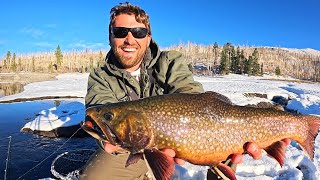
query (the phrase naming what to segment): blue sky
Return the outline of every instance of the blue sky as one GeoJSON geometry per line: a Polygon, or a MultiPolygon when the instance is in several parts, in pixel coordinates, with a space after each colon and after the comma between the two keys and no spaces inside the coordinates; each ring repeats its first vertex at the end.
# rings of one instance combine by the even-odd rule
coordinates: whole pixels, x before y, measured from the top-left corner
{"type": "MultiPolygon", "coordinates": [[[[150,17],[153,37],[160,47],[166,47],[184,42],[191,42],[201,44],[212,44],[216,42],[220,45],[230,42],[236,45],[263,46],[272,46],[294,48],[311,48],[320,50],[320,0],[251,0],[235,1],[227,0],[223,1],[205,0],[187,1],[183,0],[136,0],[129,2],[140,6],[147,11],[150,17]]],[[[94,49],[109,49],[108,36],[109,12],[111,7],[125,1],[103,0],[1,0],[0,11],[0,58],[5,56],[8,50],[16,54],[34,52],[53,51],[59,44],[63,52],[75,49],[80,50],[85,48],[94,49]]]]}

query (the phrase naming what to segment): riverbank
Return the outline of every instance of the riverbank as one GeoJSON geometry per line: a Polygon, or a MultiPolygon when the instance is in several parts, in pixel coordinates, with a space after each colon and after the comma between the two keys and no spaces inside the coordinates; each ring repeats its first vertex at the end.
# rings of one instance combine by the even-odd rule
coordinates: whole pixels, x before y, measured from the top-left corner
{"type": "Polygon", "coordinates": [[[24,81],[26,83],[33,81],[39,80],[41,82],[30,83],[24,86],[23,92],[6,96],[0,98],[0,103],[6,103],[27,101],[48,99],[69,98],[84,98],[86,91],[87,85],[88,73],[68,73],[64,74],[56,74],[54,77],[54,74],[43,74],[43,80],[41,81],[41,78],[42,74],[30,74],[30,80],[27,80],[27,75],[20,75],[20,82],[24,81]]]}
{"type": "Polygon", "coordinates": [[[29,73],[0,73],[0,83],[20,83],[25,85],[30,83],[37,82],[53,80],[54,80],[58,79],[55,77],[60,74],[56,73],[40,73],[36,72],[32,73],[28,72],[29,73]]]}

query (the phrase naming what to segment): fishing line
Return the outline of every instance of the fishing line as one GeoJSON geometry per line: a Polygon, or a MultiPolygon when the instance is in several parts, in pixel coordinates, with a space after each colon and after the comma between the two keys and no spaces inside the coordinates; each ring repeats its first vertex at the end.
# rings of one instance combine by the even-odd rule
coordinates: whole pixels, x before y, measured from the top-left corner
{"type": "Polygon", "coordinates": [[[10,137],[11,137],[17,134],[20,134],[22,132],[18,132],[14,133],[9,133],[12,134],[7,137],[1,138],[0,141],[7,139],[10,137]]]}
{"type": "Polygon", "coordinates": [[[57,153],[57,151],[61,149],[76,133],[82,128],[80,127],[77,131],[72,134],[62,145],[48,156],[32,168],[18,178],[16,179],[20,179],[27,174],[43,163],[45,161],[50,158],[53,154],[57,153]]]}
{"type": "MultiPolygon", "coordinates": [[[[0,141],[2,141],[6,139],[10,138],[10,142],[13,136],[14,137],[16,135],[20,135],[21,133],[22,132],[17,132],[15,133],[11,133],[11,135],[7,137],[3,138],[0,139],[0,141]]],[[[17,144],[15,143],[26,142],[24,141],[18,141],[15,139],[15,141],[13,143],[17,144]]],[[[0,148],[5,147],[5,145],[0,145],[0,148]]]]}
{"type": "Polygon", "coordinates": [[[11,136],[7,136],[9,137],[2,138],[0,140],[1,141],[9,138],[11,136]]]}
{"type": "MultiPolygon", "coordinates": [[[[17,141],[17,138],[19,139],[19,137],[17,137],[14,142],[12,142],[16,145],[20,145],[18,144],[23,143],[25,144],[27,142],[33,142],[33,140],[28,140],[24,139],[19,141],[18,139],[17,141]]],[[[9,137],[13,137],[17,135],[21,135],[21,132],[15,132],[17,133],[12,133],[10,136],[3,138],[0,139],[0,141],[2,141],[9,138],[9,137]]],[[[7,146],[5,145],[0,145],[0,148],[7,146]]]]}
{"type": "Polygon", "coordinates": [[[8,168],[9,158],[10,152],[11,142],[12,136],[10,136],[6,138],[9,138],[9,141],[7,153],[6,164],[5,169],[4,172],[5,170],[4,176],[4,180],[8,179],[7,178],[7,174],[8,168]]]}

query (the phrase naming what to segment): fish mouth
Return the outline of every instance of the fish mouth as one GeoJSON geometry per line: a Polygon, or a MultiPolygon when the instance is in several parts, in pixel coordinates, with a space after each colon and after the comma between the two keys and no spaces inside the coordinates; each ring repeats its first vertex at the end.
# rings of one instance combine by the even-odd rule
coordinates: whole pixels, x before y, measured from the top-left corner
{"type": "Polygon", "coordinates": [[[120,139],[117,136],[111,129],[109,124],[103,121],[99,121],[103,123],[103,127],[99,124],[101,123],[96,123],[96,122],[92,117],[87,115],[84,122],[83,120],[81,123],[81,127],[92,136],[97,139],[111,143],[113,145],[120,145],[121,143],[120,139]]]}

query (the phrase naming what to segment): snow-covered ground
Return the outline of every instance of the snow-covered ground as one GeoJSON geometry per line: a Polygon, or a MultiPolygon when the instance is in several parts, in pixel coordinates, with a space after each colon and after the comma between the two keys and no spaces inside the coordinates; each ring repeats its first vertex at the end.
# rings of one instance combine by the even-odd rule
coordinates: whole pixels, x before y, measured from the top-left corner
{"type": "MultiPolygon", "coordinates": [[[[280,96],[292,99],[286,107],[304,114],[312,114],[320,116],[320,83],[307,83],[291,81],[285,81],[284,79],[271,76],[257,77],[250,77],[231,74],[232,75],[213,77],[195,77],[196,80],[202,83],[206,91],[215,91],[229,97],[233,103],[240,105],[255,104],[262,101],[270,102],[274,96],[280,96]],[[266,94],[268,98],[248,97],[244,93],[253,93],[266,94]]],[[[253,160],[250,156],[246,155],[243,163],[238,165],[236,174],[238,179],[319,179],[320,157],[320,136],[318,136],[315,143],[315,154],[314,161],[310,160],[301,149],[298,144],[293,141],[286,151],[286,159],[283,167],[280,167],[278,163],[274,160],[265,155],[259,160],[253,160]]],[[[34,83],[27,85],[22,93],[17,94],[0,98],[0,102],[20,98],[30,98],[46,96],[73,96],[84,97],[86,93],[87,80],[88,74],[63,74],[58,76],[56,81],[50,81],[34,83]]],[[[59,126],[68,126],[78,124],[84,117],[84,102],[82,97],[64,105],[49,109],[44,109],[35,120],[26,124],[28,128],[47,131],[59,126]]],[[[177,167],[178,171],[175,177],[181,177],[178,179],[204,179],[207,167],[198,167],[187,163],[182,167],[177,167]]]]}

